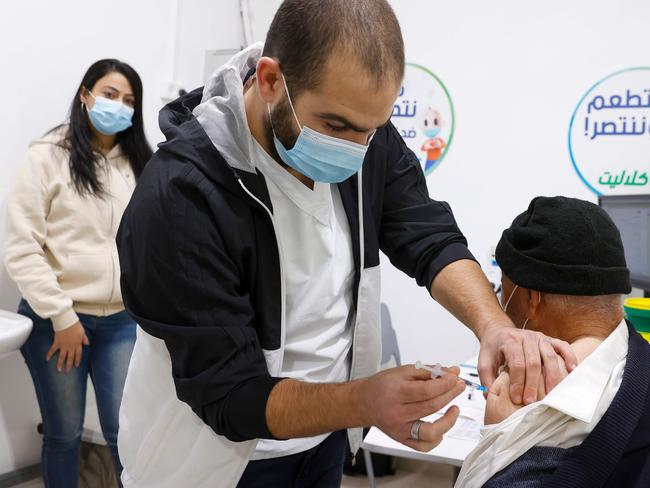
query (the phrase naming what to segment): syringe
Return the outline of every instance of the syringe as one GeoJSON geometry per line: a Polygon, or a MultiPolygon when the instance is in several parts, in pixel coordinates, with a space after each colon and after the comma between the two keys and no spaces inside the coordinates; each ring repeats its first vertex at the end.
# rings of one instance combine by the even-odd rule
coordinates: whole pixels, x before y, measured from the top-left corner
{"type": "MultiPolygon", "coordinates": [[[[436,364],[432,367],[424,364],[420,361],[416,361],[415,366],[416,369],[423,369],[431,372],[433,378],[439,378],[447,373],[442,369],[440,364],[436,364]]],[[[489,391],[486,387],[479,384],[479,383],[459,377],[459,379],[469,386],[480,391],[489,391]]]]}

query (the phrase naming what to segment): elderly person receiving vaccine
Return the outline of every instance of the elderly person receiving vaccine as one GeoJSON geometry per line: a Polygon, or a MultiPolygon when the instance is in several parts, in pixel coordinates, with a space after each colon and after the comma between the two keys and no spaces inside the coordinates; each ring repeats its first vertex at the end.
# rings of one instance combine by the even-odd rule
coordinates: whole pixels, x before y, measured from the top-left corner
{"type": "Polygon", "coordinates": [[[504,233],[497,247],[496,258],[503,272],[503,305],[508,315],[518,326],[569,342],[579,361],[578,367],[547,394],[540,384],[540,401],[524,406],[512,403],[509,393],[510,377],[504,369],[489,390],[482,441],[466,458],[455,488],[490,487],[647,487],[650,479],[650,347],[624,319],[621,296],[632,290],[619,231],[604,211],[594,204],[565,197],[537,197],[504,233]]]}

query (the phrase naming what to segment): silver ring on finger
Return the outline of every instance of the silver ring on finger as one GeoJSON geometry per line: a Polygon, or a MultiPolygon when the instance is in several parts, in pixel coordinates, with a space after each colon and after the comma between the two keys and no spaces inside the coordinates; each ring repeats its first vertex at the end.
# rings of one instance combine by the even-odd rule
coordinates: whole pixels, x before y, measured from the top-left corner
{"type": "Polygon", "coordinates": [[[411,430],[410,435],[413,440],[418,441],[420,440],[419,435],[420,427],[425,422],[421,420],[418,420],[414,421],[411,427],[411,430]]]}

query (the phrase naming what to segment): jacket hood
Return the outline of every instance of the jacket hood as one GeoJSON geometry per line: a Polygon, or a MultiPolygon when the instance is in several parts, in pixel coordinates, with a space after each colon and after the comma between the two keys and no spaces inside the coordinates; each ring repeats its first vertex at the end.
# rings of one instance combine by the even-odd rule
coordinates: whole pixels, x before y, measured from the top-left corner
{"type": "Polygon", "coordinates": [[[232,182],[233,169],[255,174],[255,168],[251,160],[252,147],[253,143],[245,112],[243,86],[246,75],[256,64],[262,51],[263,43],[258,43],[238,53],[229,61],[214,72],[207,81],[205,87],[196,89],[167,104],[159,113],[159,126],[167,140],[159,145],[159,149],[193,163],[214,180],[223,180],[224,176],[232,182]],[[218,163],[224,159],[230,168],[218,163]]]}
{"type": "Polygon", "coordinates": [[[250,70],[256,66],[262,52],[263,43],[256,43],[237,54],[221,67],[216,70],[207,81],[202,94],[201,103],[194,109],[193,113],[214,145],[232,167],[246,171],[255,172],[254,166],[251,161],[252,147],[253,142],[246,116],[244,100],[243,85],[246,77],[250,70]]]}

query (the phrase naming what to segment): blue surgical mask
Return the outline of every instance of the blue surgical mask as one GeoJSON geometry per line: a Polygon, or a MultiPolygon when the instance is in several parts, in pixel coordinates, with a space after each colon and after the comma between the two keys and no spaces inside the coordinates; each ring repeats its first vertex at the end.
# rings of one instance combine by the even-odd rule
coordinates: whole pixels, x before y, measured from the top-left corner
{"type": "Polygon", "coordinates": [[[90,121],[99,132],[105,135],[112,135],[125,130],[132,126],[132,118],[134,113],[134,109],[123,104],[123,103],[99,96],[97,97],[89,92],[95,100],[94,106],[90,110],[86,107],[90,121]]]}
{"type": "MultiPolygon", "coordinates": [[[[272,120],[271,124],[273,131],[275,147],[281,159],[289,166],[314,181],[326,183],[340,183],[355,174],[361,169],[367,150],[368,146],[329,136],[318,132],[300,124],[294,109],[285,79],[283,75],[283,81],[291,109],[294,117],[301,130],[293,148],[288,151],[277,137],[274,130],[272,120]]],[[[271,116],[270,106],[267,105],[270,120],[271,116]]]]}
{"type": "Polygon", "coordinates": [[[433,127],[425,130],[424,129],[424,133],[427,137],[431,138],[435,138],[440,132],[441,128],[439,127],[433,127]]]}

